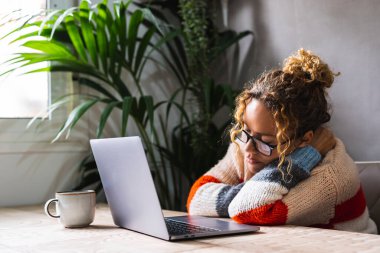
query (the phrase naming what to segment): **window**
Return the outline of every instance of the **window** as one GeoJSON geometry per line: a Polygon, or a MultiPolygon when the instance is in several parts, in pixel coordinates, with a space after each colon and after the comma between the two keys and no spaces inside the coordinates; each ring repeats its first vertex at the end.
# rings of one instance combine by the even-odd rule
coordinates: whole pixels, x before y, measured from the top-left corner
{"type": "MultiPolygon", "coordinates": [[[[83,122],[77,126],[82,131],[72,131],[68,141],[62,140],[51,146],[50,141],[52,140],[74,105],[69,103],[67,107],[56,111],[47,118],[38,120],[44,122],[36,122],[26,131],[26,127],[31,119],[42,112],[46,112],[49,105],[53,100],[67,93],[73,93],[74,88],[71,73],[46,73],[42,72],[37,74],[19,75],[15,73],[0,78],[0,153],[17,152],[32,152],[45,151],[50,152],[56,150],[62,151],[67,150],[74,151],[87,149],[88,133],[82,129],[89,129],[84,125],[88,122],[83,122]]],[[[10,14],[16,17],[28,13],[37,13],[47,6],[46,0],[12,0],[2,5],[0,12],[0,16],[4,17],[4,13],[10,14]],[[11,12],[14,10],[22,10],[18,12],[11,12]]],[[[8,41],[0,41],[0,62],[4,62],[10,55],[14,49],[8,45],[8,41]]],[[[48,5],[57,8],[67,8],[73,5],[73,1],[52,1],[48,5]]],[[[13,26],[0,26],[0,37],[7,33],[13,26]]],[[[5,67],[0,65],[0,73],[5,67]]],[[[1,23],[5,19],[0,19],[1,23]]]]}
{"type": "MultiPolygon", "coordinates": [[[[27,75],[17,75],[20,73],[15,73],[0,78],[0,118],[31,118],[38,115],[39,112],[46,110],[49,103],[48,77],[48,73],[38,73],[27,75]]],[[[7,1],[7,4],[3,4],[0,13],[4,24],[0,28],[0,35],[1,37],[17,27],[22,21],[17,22],[18,19],[27,14],[37,13],[46,8],[46,0],[14,0],[12,1],[7,1]],[[5,22],[8,20],[15,20],[12,22],[5,22]]],[[[0,41],[0,56],[1,62],[3,62],[10,58],[12,53],[16,52],[17,45],[9,45],[9,43],[17,34],[14,35],[0,41]]],[[[0,65],[0,73],[4,72],[7,68],[3,65],[0,65]]]]}

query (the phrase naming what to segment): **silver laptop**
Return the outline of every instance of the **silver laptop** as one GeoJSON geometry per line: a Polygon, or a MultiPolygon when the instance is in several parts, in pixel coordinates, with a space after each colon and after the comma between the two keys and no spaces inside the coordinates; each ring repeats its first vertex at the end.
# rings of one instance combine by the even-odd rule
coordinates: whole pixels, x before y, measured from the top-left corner
{"type": "Polygon", "coordinates": [[[224,221],[214,218],[210,218],[199,216],[194,216],[164,217],[162,211],[148,164],[142,143],[139,137],[123,137],[121,138],[95,139],[90,140],[91,146],[99,172],[105,193],[112,215],[115,225],[131,230],[166,240],[174,240],[240,233],[256,232],[260,227],[240,224],[234,222],[224,221]]]}

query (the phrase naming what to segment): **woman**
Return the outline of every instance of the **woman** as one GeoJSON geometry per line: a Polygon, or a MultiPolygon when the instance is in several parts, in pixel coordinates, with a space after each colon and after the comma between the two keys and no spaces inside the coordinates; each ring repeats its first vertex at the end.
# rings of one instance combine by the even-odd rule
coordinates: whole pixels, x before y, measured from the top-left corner
{"type": "Polygon", "coordinates": [[[270,225],[291,224],[370,233],[377,233],[376,224],[369,218],[368,211],[355,164],[346,151],[343,143],[322,125],[330,120],[326,89],[331,87],[335,75],[319,57],[308,51],[301,49],[298,54],[287,59],[282,70],[273,70],[262,74],[258,80],[250,84],[236,99],[235,123],[230,132],[232,142],[224,158],[214,167],[194,183],[188,198],[187,206],[189,214],[229,217],[240,223],[270,225]]]}

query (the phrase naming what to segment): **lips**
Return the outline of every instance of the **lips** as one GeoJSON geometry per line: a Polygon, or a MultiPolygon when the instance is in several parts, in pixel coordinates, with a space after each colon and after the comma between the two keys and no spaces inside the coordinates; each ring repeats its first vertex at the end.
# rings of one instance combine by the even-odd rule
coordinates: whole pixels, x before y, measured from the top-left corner
{"type": "Polygon", "coordinates": [[[254,165],[252,164],[257,164],[261,163],[261,162],[250,157],[246,157],[246,159],[245,159],[247,163],[251,164],[254,165]]]}

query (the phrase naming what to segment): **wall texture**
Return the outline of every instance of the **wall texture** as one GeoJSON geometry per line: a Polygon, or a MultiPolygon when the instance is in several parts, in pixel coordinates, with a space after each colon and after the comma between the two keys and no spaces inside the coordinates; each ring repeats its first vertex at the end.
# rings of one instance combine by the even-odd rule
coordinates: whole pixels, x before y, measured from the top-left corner
{"type": "Polygon", "coordinates": [[[335,72],[341,72],[329,92],[333,110],[332,119],[329,124],[337,136],[342,139],[354,160],[380,160],[380,136],[378,131],[380,123],[380,18],[380,1],[376,0],[333,0],[235,0],[229,2],[229,27],[238,31],[249,29],[255,33],[253,47],[249,48],[249,40],[242,41],[240,53],[246,60],[240,63],[243,69],[238,78],[238,82],[241,86],[247,81],[255,77],[264,70],[279,67],[286,57],[302,47],[318,54],[335,72]]]}

